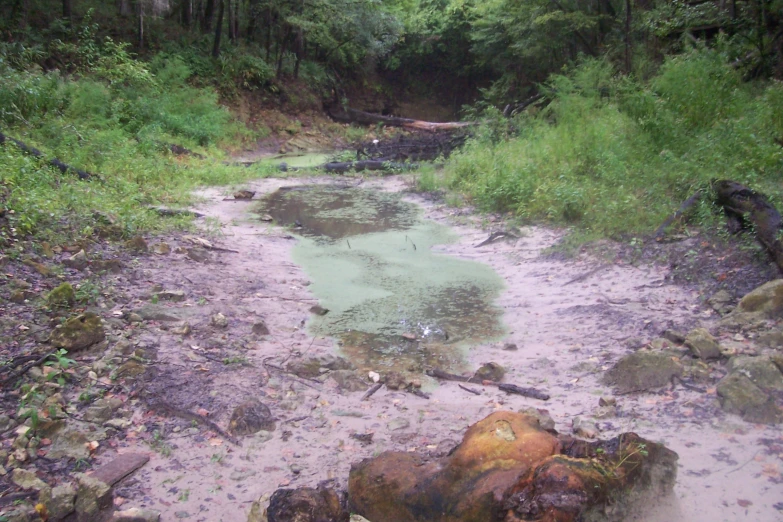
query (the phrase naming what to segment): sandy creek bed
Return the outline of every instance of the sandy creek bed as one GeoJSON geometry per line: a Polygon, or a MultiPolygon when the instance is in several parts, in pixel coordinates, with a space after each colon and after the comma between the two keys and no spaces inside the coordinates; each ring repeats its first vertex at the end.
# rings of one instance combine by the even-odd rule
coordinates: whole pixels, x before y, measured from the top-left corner
{"type": "MultiPolygon", "coordinates": [[[[498,409],[546,408],[561,431],[569,433],[574,416],[589,417],[598,410],[598,398],[612,394],[600,381],[601,374],[620,357],[671,326],[683,331],[695,325],[710,326],[716,318],[699,304],[697,293],[664,282],[663,268],[612,264],[575,283],[566,284],[600,266],[597,262],[553,260],[540,254],[560,238],[558,231],[527,227],[516,242],[500,241],[475,249],[488,235],[479,217],[466,215],[411,194],[404,198],[421,206],[426,219],[451,226],[458,240],[434,247],[440,253],[485,264],[493,269],[506,285],[494,304],[501,309],[506,335],[470,348],[463,363],[468,369],[493,360],[507,368],[506,382],[548,390],[552,397],[547,402],[506,394],[492,388],[473,385],[482,395],[471,395],[452,383],[424,382],[432,394],[429,400],[384,388],[363,403],[362,392],[340,392],[331,379],[320,385],[263,367],[266,358],[275,365],[298,356],[336,353],[333,339],[311,336],[307,327],[315,300],[307,273],[291,259],[296,240],[249,212],[253,203],[227,200],[225,190],[206,190],[198,210],[208,215],[208,229],[221,231],[209,239],[236,252],[212,252],[211,263],[197,263],[182,255],[143,258],[126,290],[141,303],[155,285],[186,291],[188,300],[175,306],[188,309],[193,332],[185,338],[152,321],[139,335],[140,342],[157,348],[156,374],[147,386],[174,403],[194,411],[202,407],[217,424],[225,427],[234,405],[255,397],[270,406],[278,425],[268,441],[266,435],[246,437],[240,448],[219,437],[203,437],[185,421],[170,421],[164,433],[166,451],[153,453],[150,462],[116,489],[128,506],[146,506],[162,511],[162,520],[244,521],[252,502],[280,487],[313,486],[327,479],[344,486],[351,463],[388,449],[435,452],[459,440],[466,427],[498,409]],[[250,333],[251,325],[262,318],[272,334],[257,337],[250,333]],[[228,318],[227,329],[210,326],[210,316],[218,311],[228,318]],[[374,432],[373,444],[363,446],[349,434],[374,432]],[[505,343],[516,343],[518,351],[503,350],[505,343]],[[249,365],[219,363],[224,360],[246,361],[249,365]]],[[[783,501],[783,487],[770,479],[779,476],[780,459],[767,455],[758,440],[779,438],[779,430],[750,424],[719,410],[714,389],[701,393],[678,386],[654,393],[617,396],[619,415],[595,420],[605,439],[628,430],[665,444],[681,455],[676,494],[637,519],[650,521],[693,520],[783,520],[774,504],[783,501]]],[[[333,179],[263,179],[248,185],[258,197],[279,187],[315,183],[335,183],[333,179]]],[[[402,177],[365,180],[361,187],[401,193],[407,187],[402,177]]],[[[151,451],[132,430],[115,451],[151,451]]],[[[139,425],[157,416],[139,407],[133,421],[139,425]]],[[[182,243],[179,237],[166,239],[174,246],[182,243]]],[[[107,462],[115,452],[109,451],[101,458],[107,462]]]]}

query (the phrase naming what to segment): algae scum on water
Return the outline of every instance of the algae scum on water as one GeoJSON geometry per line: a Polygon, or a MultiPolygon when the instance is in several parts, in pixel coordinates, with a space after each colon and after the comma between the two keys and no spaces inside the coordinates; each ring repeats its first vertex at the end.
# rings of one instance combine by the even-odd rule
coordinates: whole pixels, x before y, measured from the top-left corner
{"type": "Polygon", "coordinates": [[[433,247],[453,242],[457,237],[446,227],[421,218],[419,207],[401,200],[398,195],[361,189],[332,186],[301,186],[278,190],[267,198],[263,210],[282,225],[291,227],[301,238],[293,257],[306,271],[312,282],[311,290],[330,313],[313,319],[311,328],[315,335],[337,337],[345,355],[360,367],[421,372],[427,367],[458,368],[467,347],[501,336],[504,331],[501,321],[502,312],[492,304],[502,288],[502,280],[487,266],[432,252],[433,247]]]}

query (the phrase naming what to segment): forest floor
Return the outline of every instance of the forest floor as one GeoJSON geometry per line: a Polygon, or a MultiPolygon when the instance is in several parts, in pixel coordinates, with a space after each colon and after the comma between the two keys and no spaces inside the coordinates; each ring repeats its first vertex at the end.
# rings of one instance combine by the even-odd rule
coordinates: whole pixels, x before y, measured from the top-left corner
{"type": "MultiPolygon", "coordinates": [[[[684,388],[678,381],[650,392],[615,395],[601,377],[621,357],[654,343],[666,329],[685,333],[696,327],[715,328],[720,315],[708,298],[720,288],[729,289],[729,306],[747,291],[773,277],[768,267],[740,245],[731,246],[694,232],[669,243],[627,247],[603,241],[571,259],[553,253],[566,232],[538,227],[522,227],[515,238],[475,247],[505,225],[501,216],[484,216],[447,206],[431,195],[413,193],[411,177],[393,176],[378,178],[271,178],[251,182],[241,187],[255,192],[254,200],[235,200],[228,189],[204,189],[197,210],[206,216],[197,235],[219,248],[194,249],[193,233],[148,238],[150,252],[132,253],[123,247],[109,247],[99,255],[121,258],[123,270],[103,277],[101,304],[92,309],[104,318],[108,342],[76,355],[75,377],[93,368],[102,400],[119,398],[111,413],[115,428],[107,431],[86,464],[95,469],[126,453],[142,453],[151,460],[115,486],[115,507],[144,507],[160,511],[163,520],[244,521],[253,503],[282,487],[314,486],[325,481],[344,488],[351,464],[386,450],[419,451],[444,455],[459,441],[466,428],[496,410],[545,409],[560,432],[570,432],[576,416],[595,425],[602,439],[630,431],[668,446],[679,454],[679,473],[674,495],[637,516],[641,521],[702,520],[783,520],[780,501],[783,442],[779,429],[746,422],[721,410],[714,386],[727,372],[723,363],[703,364],[702,381],[684,388]],[[341,355],[333,339],[312,336],[307,327],[318,299],[310,292],[310,276],[291,259],[297,238],[259,216],[254,201],[280,188],[304,183],[358,185],[366,189],[396,193],[422,208],[423,217],[451,227],[459,240],[437,247],[437,253],[488,265],[502,278],[505,287],[497,301],[507,333],[503,338],[473,346],[465,357],[465,366],[474,369],[490,361],[506,368],[505,382],[542,389],[552,396],[547,402],[503,393],[490,386],[469,385],[476,395],[451,382],[440,383],[419,375],[429,398],[383,387],[367,400],[361,400],[370,382],[357,386],[338,378],[297,376],[287,370],[288,364],[341,355]],[[271,415],[263,431],[244,437],[227,436],[233,408],[254,398],[268,407],[271,415]],[[102,362],[120,343],[144,363],[109,377],[102,362]],[[599,407],[600,398],[615,398],[616,407],[599,407]]],[[[73,464],[57,467],[48,457],[45,443],[37,461],[28,464],[42,476],[74,472],[73,464]]],[[[724,331],[717,338],[737,353],[753,352],[753,339],[724,331]]],[[[33,325],[34,315],[22,307],[4,308],[5,326],[33,325]]],[[[4,270],[16,279],[36,279],[27,267],[5,264],[4,270]]],[[[13,412],[18,396],[4,395],[4,410],[13,412]]],[[[70,417],[84,417],[86,404],[67,410],[70,417]]],[[[76,401],[78,389],[72,389],[64,402],[76,401]]],[[[359,368],[356,373],[365,382],[368,368],[359,368]]],[[[81,277],[68,270],[65,277],[81,277]]]]}

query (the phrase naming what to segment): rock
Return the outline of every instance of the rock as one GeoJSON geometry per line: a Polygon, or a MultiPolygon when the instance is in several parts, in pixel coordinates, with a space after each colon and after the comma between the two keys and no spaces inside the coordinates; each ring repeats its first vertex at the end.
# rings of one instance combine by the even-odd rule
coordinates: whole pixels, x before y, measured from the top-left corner
{"type": "Polygon", "coordinates": [[[507,343],[503,345],[503,350],[508,351],[517,351],[518,349],[517,345],[514,343],[507,343]]]}
{"type": "Polygon", "coordinates": [[[334,490],[325,488],[300,488],[295,490],[289,489],[281,489],[274,492],[271,497],[267,512],[268,522],[348,522],[349,514],[344,508],[344,502],[334,490]]]}
{"type": "Polygon", "coordinates": [[[61,520],[74,511],[75,505],[76,490],[71,484],[66,483],[57,486],[51,489],[47,489],[41,492],[39,496],[39,503],[42,503],[46,508],[49,520],[54,521],[61,520]]]}
{"type": "Polygon", "coordinates": [[[135,378],[143,374],[146,370],[145,365],[137,361],[133,360],[129,360],[121,365],[118,369],[114,372],[113,377],[118,379],[123,378],[135,378]]]}
{"type": "Polygon", "coordinates": [[[344,358],[330,355],[314,357],[292,361],[287,364],[287,370],[292,373],[300,377],[307,378],[314,378],[329,370],[335,371],[338,370],[352,370],[356,367],[344,358]]]}
{"type": "Polygon", "coordinates": [[[47,454],[47,458],[56,459],[66,457],[75,459],[89,458],[89,450],[86,445],[91,441],[86,435],[77,429],[71,426],[66,426],[59,431],[53,436],[52,443],[47,454]]]}
{"type": "Polygon", "coordinates": [[[503,378],[505,374],[505,369],[500,365],[494,362],[490,362],[482,365],[475,373],[475,377],[483,381],[486,380],[496,382],[500,382],[503,378]]]}
{"type": "Polygon", "coordinates": [[[747,377],[757,386],[766,390],[783,390],[783,375],[778,367],[771,358],[767,357],[737,356],[730,359],[727,367],[731,373],[738,373],[747,377]]]}
{"type": "Polygon", "coordinates": [[[67,267],[81,271],[88,267],[89,262],[86,255],[85,251],[82,249],[74,255],[64,259],[62,263],[67,267]]]}
{"type": "Polygon", "coordinates": [[[111,508],[113,501],[113,493],[111,487],[105,483],[88,475],[78,473],[74,475],[78,482],[78,489],[75,504],[76,517],[79,522],[90,522],[94,521],[98,518],[101,511],[111,508]]]}
{"type": "Polygon", "coordinates": [[[776,405],[774,400],[746,376],[739,373],[732,373],[722,379],[717,386],[717,392],[722,407],[725,411],[739,415],[745,420],[749,422],[774,425],[783,421],[783,411],[776,405]]]}
{"type": "Polygon", "coordinates": [[[15,484],[23,489],[40,491],[49,488],[47,484],[36,476],[36,474],[32,471],[20,468],[13,469],[11,476],[11,481],[15,484]]]}
{"type": "Polygon", "coordinates": [[[777,319],[783,317],[783,279],[777,279],[764,284],[752,291],[741,299],[734,310],[720,321],[720,325],[726,328],[753,328],[769,319],[777,319]]]}
{"type": "Polygon", "coordinates": [[[241,200],[249,200],[253,198],[255,194],[255,191],[245,190],[239,190],[233,194],[234,199],[241,200]]]}
{"type": "Polygon", "coordinates": [[[264,321],[258,321],[252,325],[252,333],[258,335],[268,335],[270,332],[267,326],[264,321]]]}
{"type": "Polygon", "coordinates": [[[329,310],[319,305],[314,305],[308,310],[312,313],[319,316],[323,316],[327,314],[328,314],[329,310]]]}
{"type": "Polygon", "coordinates": [[[621,358],[606,374],[603,380],[607,384],[616,386],[619,393],[623,394],[633,392],[645,391],[668,385],[674,376],[681,376],[683,372],[683,366],[678,362],[675,354],[668,352],[639,351],[621,358]]]}
{"type": "Polygon", "coordinates": [[[682,333],[678,331],[674,330],[665,330],[662,335],[662,337],[676,344],[682,344],[685,342],[686,336],[682,333]]]}
{"type": "Polygon", "coordinates": [[[180,290],[168,290],[159,292],[154,295],[157,295],[158,299],[163,300],[175,302],[181,302],[186,300],[186,295],[184,291],[180,290]]]}
{"type": "Polygon", "coordinates": [[[724,315],[732,310],[731,304],[734,300],[733,296],[726,290],[719,290],[706,300],[707,304],[720,314],[724,315]]]}
{"type": "Polygon", "coordinates": [[[171,253],[171,248],[166,242],[161,242],[153,245],[152,250],[154,254],[161,255],[167,255],[171,253]]]}
{"type": "Polygon", "coordinates": [[[253,502],[248,516],[247,522],[268,522],[266,511],[263,506],[267,505],[269,501],[269,495],[265,494],[258,499],[253,502]]]}
{"type": "Polygon", "coordinates": [[[144,319],[141,315],[134,312],[130,312],[127,317],[127,321],[132,324],[137,324],[142,323],[144,319]]]}
{"type": "Polygon", "coordinates": [[[117,274],[122,271],[122,262],[118,259],[108,259],[106,260],[94,260],[92,263],[92,267],[94,271],[99,272],[109,272],[117,274]]]}
{"type": "Polygon", "coordinates": [[[275,430],[276,426],[269,408],[258,400],[251,399],[237,406],[232,413],[229,423],[229,431],[235,435],[240,436],[244,436],[253,434],[262,430],[271,432],[275,430]]]}
{"type": "Polygon", "coordinates": [[[17,423],[9,416],[4,414],[0,414],[0,433],[3,433],[15,427],[17,423]]]}
{"type": "Polygon", "coordinates": [[[616,406],[616,398],[612,397],[603,397],[599,398],[599,406],[602,407],[612,406],[616,406]]]}
{"type": "Polygon", "coordinates": [[[144,320],[151,321],[183,321],[188,318],[193,312],[185,308],[169,308],[162,305],[154,304],[147,304],[134,311],[144,320]]]}
{"type": "Polygon", "coordinates": [[[225,315],[221,313],[217,313],[212,316],[210,321],[213,326],[220,328],[226,328],[228,325],[228,320],[225,315]]]}
{"type": "Polygon", "coordinates": [[[333,379],[337,384],[340,390],[350,392],[365,391],[367,388],[367,384],[354,370],[337,370],[329,373],[329,378],[333,379]]]}
{"type": "Polygon", "coordinates": [[[28,297],[29,293],[23,290],[16,290],[11,293],[8,300],[14,303],[19,304],[23,303],[28,297]]]}
{"type": "Polygon", "coordinates": [[[195,247],[193,248],[187,249],[187,256],[192,260],[201,263],[208,263],[211,261],[211,257],[209,253],[205,248],[199,247],[195,247]]]}
{"type": "Polygon", "coordinates": [[[757,340],[758,343],[764,346],[771,348],[775,348],[780,349],[783,345],[783,331],[779,329],[775,329],[760,334],[757,340]]]}
{"type": "Polygon", "coordinates": [[[384,381],[387,388],[391,390],[397,390],[405,388],[407,385],[407,381],[403,375],[398,372],[390,372],[385,375],[384,381]]]}
{"type": "Polygon", "coordinates": [[[53,272],[49,267],[42,263],[40,263],[28,258],[23,261],[23,265],[24,264],[31,267],[42,276],[47,277],[51,276],[53,272]]]}
{"type": "Polygon", "coordinates": [[[537,419],[541,428],[547,431],[555,431],[555,422],[547,410],[540,410],[532,407],[529,407],[518,410],[521,413],[531,417],[537,419]]]}
{"type": "Polygon", "coordinates": [[[374,521],[439,522],[468,522],[540,520],[567,522],[579,520],[628,520],[628,503],[639,503],[672,491],[676,478],[677,455],[663,446],[628,432],[611,440],[589,443],[563,435],[557,436],[542,429],[537,419],[523,414],[501,411],[492,414],[469,428],[458,446],[447,456],[435,459],[409,452],[386,452],[353,465],[349,477],[348,492],[353,512],[374,521]],[[612,504],[611,516],[604,516],[604,508],[612,504]]]}
{"type": "Polygon", "coordinates": [[[387,428],[391,431],[399,431],[407,429],[410,427],[410,423],[407,419],[403,418],[394,419],[387,424],[387,428]]]}
{"type": "Polygon", "coordinates": [[[99,399],[91,406],[86,409],[83,415],[83,419],[89,422],[93,422],[101,424],[109,420],[112,416],[115,410],[121,406],[122,402],[118,399],[113,398],[111,399],[99,399]]]}
{"type": "Polygon", "coordinates": [[[183,324],[177,327],[171,329],[172,333],[177,335],[186,336],[190,334],[192,330],[191,326],[188,322],[184,322],[183,324]]]}
{"type": "Polygon", "coordinates": [[[47,304],[52,307],[72,307],[75,303],[75,293],[71,283],[64,282],[52,290],[47,296],[47,304]]]}
{"type": "Polygon", "coordinates": [[[130,250],[136,252],[148,252],[148,245],[146,241],[142,236],[136,236],[125,242],[125,247],[130,250]]]}
{"type": "Polygon", "coordinates": [[[131,508],[129,509],[115,512],[109,522],[160,522],[160,512],[151,509],[141,508],[131,508]]]}
{"type": "Polygon", "coordinates": [[[600,433],[595,423],[584,420],[581,416],[577,416],[572,419],[572,430],[575,435],[586,438],[593,439],[597,438],[600,433]]]}
{"type": "Polygon", "coordinates": [[[685,343],[692,352],[694,356],[703,360],[711,360],[720,358],[721,354],[720,346],[715,338],[704,328],[697,328],[688,333],[685,343]]]}
{"type": "Polygon", "coordinates": [[[66,349],[70,352],[82,350],[102,341],[105,339],[105,331],[100,317],[90,312],[86,312],[70,319],[64,324],[55,329],[50,335],[49,342],[57,347],[66,349]]]}

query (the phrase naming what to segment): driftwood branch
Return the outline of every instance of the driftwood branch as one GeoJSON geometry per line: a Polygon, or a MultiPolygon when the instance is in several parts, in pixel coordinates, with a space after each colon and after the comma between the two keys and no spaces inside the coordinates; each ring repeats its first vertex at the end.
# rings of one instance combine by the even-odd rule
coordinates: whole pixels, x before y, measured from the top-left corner
{"type": "MultiPolygon", "coordinates": [[[[475,383],[495,386],[500,390],[505,392],[519,395],[544,401],[549,400],[549,394],[531,387],[522,387],[512,384],[504,383],[500,383],[492,381],[483,381],[475,377],[467,377],[453,374],[437,369],[427,369],[426,374],[437,379],[453,381],[465,383],[475,383]]],[[[471,390],[460,386],[462,388],[472,392],[471,390]]]]}
{"type": "MultiPolygon", "coordinates": [[[[57,168],[60,172],[64,174],[69,171],[71,171],[77,175],[80,180],[100,179],[99,176],[71,166],[63,162],[57,158],[52,158],[48,163],[57,168]]],[[[13,143],[24,152],[37,158],[41,159],[45,159],[44,153],[34,147],[28,145],[21,141],[6,135],[0,132],[0,144],[4,144],[9,141],[13,143]]]]}
{"type": "Polygon", "coordinates": [[[677,211],[671,215],[659,226],[654,235],[655,239],[658,240],[662,237],[667,228],[675,221],[681,218],[685,212],[697,203],[701,199],[704,194],[704,190],[698,190],[693,195],[683,202],[677,211]]]}

